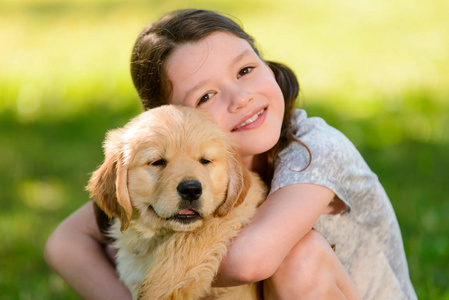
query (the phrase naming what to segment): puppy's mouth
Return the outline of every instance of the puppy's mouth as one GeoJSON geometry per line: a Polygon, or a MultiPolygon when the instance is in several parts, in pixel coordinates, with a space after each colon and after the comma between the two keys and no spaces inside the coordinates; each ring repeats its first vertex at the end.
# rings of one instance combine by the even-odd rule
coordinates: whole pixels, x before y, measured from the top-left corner
{"type": "MultiPolygon", "coordinates": [[[[175,221],[184,224],[190,224],[202,219],[201,215],[196,211],[191,209],[183,209],[174,215],[165,219],[165,220],[170,221],[175,221]]],[[[153,213],[160,217],[152,206],[150,204],[150,208],[153,213]]]]}
{"type": "Polygon", "coordinates": [[[189,224],[197,221],[201,219],[201,217],[199,213],[193,210],[189,209],[183,209],[173,216],[166,219],[168,220],[172,220],[185,224],[189,224]]]}

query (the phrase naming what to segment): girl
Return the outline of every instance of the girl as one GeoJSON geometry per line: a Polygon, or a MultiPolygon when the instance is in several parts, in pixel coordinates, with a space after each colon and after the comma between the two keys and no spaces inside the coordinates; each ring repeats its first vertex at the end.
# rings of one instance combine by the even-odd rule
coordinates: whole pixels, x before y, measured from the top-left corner
{"type": "MultiPolygon", "coordinates": [[[[190,106],[209,111],[223,130],[227,131],[238,145],[241,159],[248,168],[259,173],[271,188],[268,198],[259,209],[253,222],[242,230],[232,244],[216,278],[215,286],[228,286],[264,280],[264,298],[269,299],[365,299],[417,299],[410,281],[399,227],[392,207],[382,187],[351,142],[342,134],[318,118],[308,118],[304,110],[294,110],[294,102],[300,89],[294,73],[284,65],[263,60],[254,44],[254,40],[230,19],[211,11],[199,10],[183,10],[169,14],[143,30],[134,47],[131,62],[131,73],[140,97],[146,109],[169,103],[190,106]]],[[[90,299],[130,299],[129,293],[119,282],[102,246],[105,242],[95,222],[92,205],[86,204],[61,224],[49,239],[46,249],[46,261],[84,297],[90,299]]]]}

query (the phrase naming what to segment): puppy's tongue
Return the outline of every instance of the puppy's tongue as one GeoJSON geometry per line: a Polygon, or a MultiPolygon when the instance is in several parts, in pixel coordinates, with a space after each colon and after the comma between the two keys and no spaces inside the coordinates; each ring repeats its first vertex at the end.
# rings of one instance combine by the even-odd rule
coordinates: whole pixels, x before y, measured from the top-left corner
{"type": "Polygon", "coordinates": [[[183,215],[188,215],[195,214],[195,212],[193,210],[189,209],[185,209],[180,211],[179,210],[178,214],[183,215]]]}

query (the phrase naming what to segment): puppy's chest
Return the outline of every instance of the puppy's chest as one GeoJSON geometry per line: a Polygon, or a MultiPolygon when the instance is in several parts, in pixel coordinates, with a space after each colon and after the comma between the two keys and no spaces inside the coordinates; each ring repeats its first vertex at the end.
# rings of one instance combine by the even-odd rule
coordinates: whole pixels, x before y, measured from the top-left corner
{"type": "Polygon", "coordinates": [[[157,251],[164,242],[166,238],[155,234],[151,236],[147,235],[145,237],[129,228],[126,232],[122,233],[118,230],[116,233],[114,246],[117,250],[116,258],[117,268],[120,277],[128,287],[138,287],[145,277],[149,268],[158,257],[157,251]]]}
{"type": "Polygon", "coordinates": [[[119,252],[124,251],[128,255],[134,256],[137,259],[142,258],[148,260],[160,245],[163,244],[167,237],[153,233],[149,233],[143,234],[134,230],[131,228],[123,233],[119,233],[120,237],[116,237],[116,241],[114,245],[119,252]]]}

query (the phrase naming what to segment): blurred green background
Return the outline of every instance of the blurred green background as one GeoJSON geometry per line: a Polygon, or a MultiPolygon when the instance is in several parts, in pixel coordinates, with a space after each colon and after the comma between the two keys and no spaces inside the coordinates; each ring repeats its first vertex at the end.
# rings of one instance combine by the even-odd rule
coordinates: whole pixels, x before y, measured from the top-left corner
{"type": "Polygon", "coordinates": [[[319,115],[346,134],[358,147],[387,190],[400,222],[412,280],[420,299],[449,299],[449,199],[443,188],[448,186],[449,144],[449,2],[445,0],[357,0],[324,1],[280,0],[276,1],[258,0],[239,1],[213,0],[203,1],[112,0],[0,0],[0,283],[0,299],[80,299],[69,286],[47,268],[42,258],[45,241],[57,224],[87,200],[88,196],[84,189],[90,174],[102,161],[101,144],[106,130],[122,125],[142,109],[131,82],[128,67],[131,48],[140,30],[169,10],[190,7],[214,9],[237,17],[248,32],[256,37],[265,58],[284,62],[292,67],[300,79],[302,92],[299,105],[305,107],[311,115],[319,115]]]}

